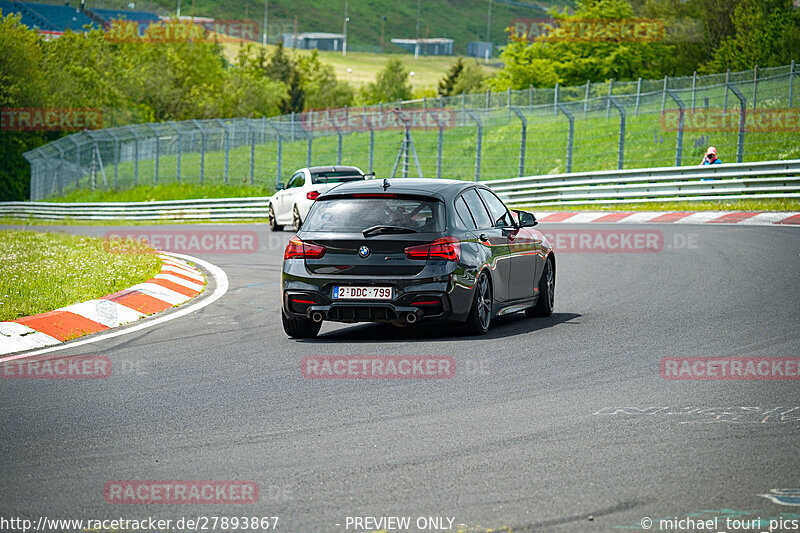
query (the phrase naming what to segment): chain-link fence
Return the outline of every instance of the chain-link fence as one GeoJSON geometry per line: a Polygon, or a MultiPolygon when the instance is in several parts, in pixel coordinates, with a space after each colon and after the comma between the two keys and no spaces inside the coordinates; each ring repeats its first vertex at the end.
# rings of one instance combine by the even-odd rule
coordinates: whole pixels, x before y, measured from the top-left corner
{"type": "Polygon", "coordinates": [[[722,162],[734,162],[800,158],[800,141],[795,91],[795,62],[788,66],[732,73],[629,82],[589,83],[583,86],[471,94],[255,119],[224,119],[140,124],[72,134],[24,154],[31,165],[31,200],[60,196],[77,189],[118,189],[175,182],[245,184],[272,187],[300,167],[314,165],[353,164],[382,177],[407,175],[482,180],[568,172],[699,164],[709,144],[717,147],[722,162]]]}

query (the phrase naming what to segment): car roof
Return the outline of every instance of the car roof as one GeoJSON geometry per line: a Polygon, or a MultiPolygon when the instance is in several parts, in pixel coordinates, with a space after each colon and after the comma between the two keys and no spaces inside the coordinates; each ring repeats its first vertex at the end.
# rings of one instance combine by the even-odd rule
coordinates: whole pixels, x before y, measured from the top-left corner
{"type": "Polygon", "coordinates": [[[443,198],[453,198],[464,190],[477,184],[473,182],[449,179],[423,178],[388,178],[361,181],[345,182],[320,196],[336,196],[357,193],[387,193],[424,195],[429,196],[433,195],[443,198]],[[384,182],[388,182],[389,187],[384,190],[384,182]]]}
{"type": "Polygon", "coordinates": [[[363,174],[363,171],[357,167],[353,166],[316,166],[312,167],[307,167],[307,169],[310,173],[315,174],[325,173],[332,172],[351,171],[356,172],[359,174],[363,174]]]}

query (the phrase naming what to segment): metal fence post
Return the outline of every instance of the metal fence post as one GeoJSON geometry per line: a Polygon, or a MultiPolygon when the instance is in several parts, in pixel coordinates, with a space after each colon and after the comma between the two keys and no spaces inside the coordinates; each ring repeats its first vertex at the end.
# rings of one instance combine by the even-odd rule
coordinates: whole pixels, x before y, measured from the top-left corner
{"type": "Polygon", "coordinates": [[[222,119],[215,119],[215,122],[221,126],[224,132],[224,164],[223,175],[224,183],[228,185],[229,169],[230,139],[230,135],[227,126],[222,119]]]}
{"type": "Polygon", "coordinates": [[[745,96],[733,84],[728,84],[727,86],[734,94],[738,99],[740,103],[740,113],[737,146],[737,162],[739,163],[743,162],[743,154],[745,138],[745,128],[747,104],[745,96]]]}
{"type": "Polygon", "coordinates": [[[607,101],[606,118],[610,118],[610,108],[611,104],[610,101],[612,95],[613,85],[614,79],[613,81],[613,77],[609,82],[609,86],[608,90],[607,101]]]}
{"type": "Polygon", "coordinates": [[[618,157],[618,169],[623,169],[624,163],[624,149],[625,141],[626,119],[626,112],[623,106],[618,103],[616,99],[613,96],[609,98],[610,103],[616,107],[620,114],[619,138],[618,157]]]}
{"type": "Polygon", "coordinates": [[[590,91],[591,84],[590,80],[587,80],[586,85],[584,103],[583,112],[585,118],[588,108],[588,102],[590,91]]]}
{"type": "Polygon", "coordinates": [[[336,132],[338,137],[337,152],[337,157],[336,164],[341,165],[342,153],[343,135],[339,127],[336,123],[332,118],[331,110],[329,107],[327,111],[329,123],[333,126],[336,132]]]}
{"type": "Polygon", "coordinates": [[[693,114],[695,110],[696,96],[696,90],[697,72],[695,71],[693,72],[692,83],[692,87],[691,110],[693,114]]]}
{"type": "Polygon", "coordinates": [[[512,95],[510,86],[507,90],[507,120],[510,120],[511,108],[511,103],[512,95]]]}
{"type": "Polygon", "coordinates": [[[568,118],[569,122],[567,149],[566,174],[572,172],[573,144],[574,140],[574,116],[567,110],[565,106],[560,104],[558,109],[568,118]]]}
{"type": "Polygon", "coordinates": [[[443,143],[443,124],[439,116],[439,112],[431,114],[437,123],[438,129],[437,160],[436,173],[437,180],[441,178],[442,159],[443,143]]]}
{"type": "MultiPolygon", "coordinates": [[[[280,182],[282,171],[282,136],[280,131],[272,121],[266,120],[265,119],[264,123],[269,125],[275,132],[277,136],[277,140],[278,144],[277,146],[276,163],[276,192],[277,190],[277,186],[280,182]]],[[[252,178],[251,183],[252,185],[252,178]]]]}
{"type": "Polygon", "coordinates": [[[728,101],[728,97],[730,74],[730,69],[727,69],[725,83],[724,104],[723,109],[723,113],[727,112],[728,101]]]}
{"type": "Polygon", "coordinates": [[[250,154],[249,177],[249,182],[252,187],[254,184],[254,177],[255,163],[254,165],[255,153],[256,137],[254,129],[249,122],[245,118],[245,124],[248,129],[250,133],[250,154]]]}
{"type": "Polygon", "coordinates": [[[665,75],[664,80],[662,95],[661,115],[662,113],[662,116],[665,110],[668,82],[668,76],[665,75]]]}
{"type": "Polygon", "coordinates": [[[134,186],[138,186],[138,178],[139,156],[139,138],[133,126],[128,126],[128,128],[134,138],[134,186]]]}
{"type": "Polygon", "coordinates": [[[519,177],[525,176],[524,175],[526,146],[527,138],[527,121],[523,114],[515,107],[511,108],[521,121],[520,151],[519,160],[519,168],[518,173],[519,177]]]}
{"type": "Polygon", "coordinates": [[[92,144],[93,157],[92,180],[91,184],[93,190],[96,186],[96,172],[94,166],[95,161],[98,163],[103,181],[103,185],[107,190],[108,184],[105,172],[105,166],[99,150],[99,146],[94,136],[94,132],[90,130],[84,130],[84,134],[91,140],[92,144]]]}
{"type": "Polygon", "coordinates": [[[118,171],[120,155],[120,145],[119,140],[117,136],[114,132],[114,128],[109,128],[111,129],[106,130],[110,136],[111,135],[114,140],[114,189],[116,190],[118,186],[118,171]]]}
{"type": "Polygon", "coordinates": [[[753,110],[755,110],[757,106],[757,98],[758,76],[758,65],[756,64],[754,68],[753,81],[753,110]]]}
{"type": "Polygon", "coordinates": [[[676,161],[675,166],[681,166],[682,160],[682,151],[685,115],[685,105],[678,95],[673,90],[667,90],[667,92],[670,96],[677,104],[679,107],[679,121],[676,146],[676,161]]]}
{"type": "Polygon", "coordinates": [[[313,110],[309,110],[308,115],[308,122],[307,120],[308,128],[307,153],[307,162],[306,166],[309,167],[312,165],[312,153],[313,131],[313,110]]]}
{"type": "Polygon", "coordinates": [[[291,137],[290,138],[293,143],[295,140],[295,111],[291,111],[290,133],[291,137]]]}
{"type": "Polygon", "coordinates": [[[146,125],[153,131],[155,139],[155,148],[154,171],[154,185],[158,185],[159,171],[160,142],[158,132],[155,127],[151,122],[146,125]]]}
{"type": "Polygon", "coordinates": [[[174,121],[168,121],[168,124],[173,128],[176,133],[178,138],[177,141],[176,168],[176,181],[179,182],[181,181],[181,168],[182,146],[182,134],[174,121]]]}
{"type": "Polygon", "coordinates": [[[192,120],[192,125],[200,131],[200,183],[202,183],[205,175],[206,163],[206,130],[196,120],[192,120]]]}
{"type": "Polygon", "coordinates": [[[559,83],[557,82],[555,86],[554,93],[554,116],[558,115],[559,93],[559,83]]]}
{"type": "MultiPolygon", "coordinates": [[[[57,179],[56,178],[57,183],[58,195],[61,196],[63,189],[63,176],[64,156],[64,152],[58,143],[54,143],[55,146],[59,153],[60,160],[59,171],[57,179]]],[[[33,187],[31,187],[31,191],[33,191],[33,187]]],[[[31,198],[35,200],[39,198],[31,198]]]]}
{"type": "Polygon", "coordinates": [[[795,70],[795,62],[796,61],[792,60],[790,69],[789,86],[789,98],[788,107],[792,108],[793,98],[793,86],[795,70]]]}
{"type": "Polygon", "coordinates": [[[466,112],[475,122],[477,126],[476,158],[475,171],[475,180],[476,182],[480,180],[481,162],[482,134],[482,124],[479,118],[470,110],[466,110],[466,112]]]}
{"type": "Polygon", "coordinates": [[[637,86],[637,90],[635,106],[635,116],[638,117],[639,111],[641,93],[642,79],[640,76],[638,79],[637,86]]]}
{"type": "Polygon", "coordinates": [[[365,106],[363,117],[364,122],[365,126],[369,129],[369,152],[368,159],[369,161],[368,172],[373,173],[374,152],[374,130],[372,122],[372,117],[367,115],[365,106]]]}
{"type": "Polygon", "coordinates": [[[533,97],[533,86],[534,85],[530,84],[528,90],[528,107],[532,107],[533,97]]]}
{"type": "Polygon", "coordinates": [[[80,179],[82,176],[82,170],[81,159],[80,144],[76,141],[77,134],[73,134],[69,136],[69,138],[75,146],[75,150],[76,154],[75,159],[76,172],[75,185],[75,189],[79,188],[80,179]]]}
{"type": "Polygon", "coordinates": [[[486,94],[486,98],[485,105],[486,109],[489,109],[491,104],[491,93],[489,89],[487,89],[486,94]]]}

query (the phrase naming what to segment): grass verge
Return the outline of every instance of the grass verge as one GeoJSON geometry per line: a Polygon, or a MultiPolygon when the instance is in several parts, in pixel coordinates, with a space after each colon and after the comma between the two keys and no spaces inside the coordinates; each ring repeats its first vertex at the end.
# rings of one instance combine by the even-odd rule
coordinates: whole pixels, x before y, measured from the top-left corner
{"type": "Polygon", "coordinates": [[[160,271],[161,261],[152,249],[140,243],[125,243],[125,247],[107,248],[103,239],[59,233],[51,233],[28,231],[0,231],[0,316],[0,320],[8,320],[53,310],[68,305],[100,297],[124,289],[153,277],[160,271]]]}
{"type": "Polygon", "coordinates": [[[167,183],[160,185],[140,185],[129,189],[115,190],[75,190],[66,195],[56,198],[51,198],[44,201],[57,202],[130,202],[171,200],[237,197],[270,196],[275,190],[264,185],[235,185],[216,183],[207,184],[189,183],[167,183]]]}

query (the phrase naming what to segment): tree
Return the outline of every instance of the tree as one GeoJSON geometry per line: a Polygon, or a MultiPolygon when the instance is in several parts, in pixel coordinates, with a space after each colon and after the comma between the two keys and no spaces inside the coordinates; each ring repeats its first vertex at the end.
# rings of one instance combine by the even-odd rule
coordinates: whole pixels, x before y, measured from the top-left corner
{"type": "Polygon", "coordinates": [[[457,80],[464,68],[463,58],[459,57],[456,62],[451,65],[444,78],[439,82],[438,89],[438,94],[443,97],[451,96],[453,94],[453,90],[457,80]]]}
{"type": "Polygon", "coordinates": [[[354,91],[348,83],[337,79],[332,65],[321,63],[317,50],[313,50],[309,55],[300,56],[297,63],[297,68],[302,84],[302,88],[305,94],[305,107],[309,109],[340,108],[346,105],[352,105],[354,97],[354,91]]]}
{"type": "Polygon", "coordinates": [[[644,78],[659,78],[671,63],[670,46],[660,40],[657,34],[640,39],[623,38],[612,28],[620,28],[635,16],[630,0],[577,0],[575,13],[552,11],[551,13],[557,24],[551,35],[540,36],[532,44],[522,40],[515,40],[504,49],[502,56],[505,67],[491,84],[495,88],[523,89],[531,85],[542,87],[552,86],[558,81],[567,85],[579,85],[588,80],[598,82],[610,79],[625,80],[644,78]],[[582,31],[588,22],[609,31],[592,35],[575,34],[575,30],[582,31]]]}
{"type": "Polygon", "coordinates": [[[411,86],[408,80],[409,71],[405,68],[403,64],[399,59],[395,58],[388,60],[384,68],[377,74],[375,82],[371,82],[362,88],[361,97],[364,104],[373,104],[381,102],[391,102],[409,99],[412,94],[411,86]]]}
{"type": "Polygon", "coordinates": [[[272,57],[271,57],[264,70],[264,75],[272,80],[282,82],[287,86],[288,90],[287,96],[282,100],[279,106],[281,113],[302,112],[304,108],[305,95],[302,87],[302,81],[297,71],[297,66],[294,60],[285,53],[282,43],[279,43],[272,57]]]}
{"type": "MultiPolygon", "coordinates": [[[[21,24],[19,16],[12,14],[4,17],[0,11],[0,83],[0,108],[33,107],[45,105],[47,93],[40,66],[42,52],[41,47],[42,42],[36,33],[21,24]]],[[[21,154],[45,142],[46,138],[53,135],[33,132],[3,131],[0,135],[0,201],[16,201],[28,199],[29,193],[29,179],[30,167],[21,154]]]]}
{"type": "Polygon", "coordinates": [[[735,31],[733,35],[726,37],[713,53],[713,57],[703,71],[743,70],[752,68],[756,65],[767,67],[783,65],[789,63],[800,48],[800,14],[793,7],[791,0],[741,0],[734,10],[732,20],[735,31]]]}

